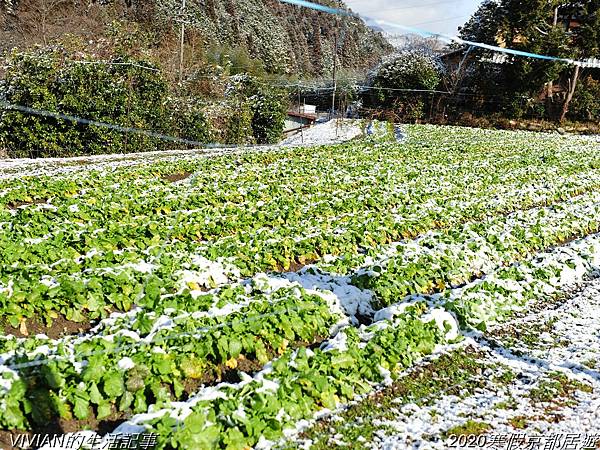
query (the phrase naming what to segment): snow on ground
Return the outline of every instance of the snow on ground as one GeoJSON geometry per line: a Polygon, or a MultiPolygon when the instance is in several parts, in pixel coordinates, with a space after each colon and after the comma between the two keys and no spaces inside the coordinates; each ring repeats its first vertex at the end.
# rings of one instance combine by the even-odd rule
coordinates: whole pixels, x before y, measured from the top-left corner
{"type": "MultiPolygon", "coordinates": [[[[457,393],[436,395],[426,406],[398,401],[398,406],[370,424],[377,429],[371,442],[364,442],[364,448],[388,450],[413,449],[449,449],[453,433],[483,433],[479,441],[482,445],[469,448],[509,448],[494,436],[524,434],[529,446],[511,448],[565,448],[582,449],[587,438],[591,448],[596,448],[593,435],[599,433],[600,413],[600,279],[596,278],[584,284],[580,290],[555,308],[546,308],[501,325],[483,334],[472,334],[464,344],[479,354],[479,360],[486,368],[481,375],[472,377],[469,381],[483,383],[467,395],[463,395],[465,386],[461,386],[457,393]],[[555,447],[548,447],[546,442],[553,439],[560,441],[555,447]],[[539,446],[533,446],[536,439],[542,440],[539,446]],[[493,439],[498,440],[495,447],[490,444],[493,439]],[[568,439],[574,442],[568,447],[568,439]]],[[[344,439],[339,435],[337,445],[342,445],[344,439]]]]}
{"type": "Polygon", "coordinates": [[[345,142],[363,135],[364,131],[363,121],[354,119],[335,119],[324,123],[320,123],[288,138],[279,144],[282,146],[296,146],[317,145],[338,143],[345,142]]]}
{"type": "Polygon", "coordinates": [[[30,159],[26,158],[0,159],[0,179],[7,178],[19,178],[24,176],[57,175],[94,170],[113,170],[120,167],[144,165],[159,162],[175,162],[184,159],[191,159],[201,157],[213,157],[228,154],[237,154],[252,151],[267,151],[275,147],[251,146],[247,147],[215,148],[205,148],[189,150],[170,150],[138,153],[116,154],[92,155],[75,157],[55,158],[40,158],[30,159]]]}
{"type": "MultiPolygon", "coordinates": [[[[227,154],[237,154],[252,151],[269,151],[282,147],[319,145],[341,143],[361,136],[365,133],[363,121],[352,119],[336,119],[324,123],[320,123],[275,145],[264,146],[260,145],[235,147],[231,146],[201,148],[189,150],[172,150],[122,154],[92,155],[78,157],[60,158],[42,158],[30,159],[26,158],[10,159],[0,158],[0,178],[12,178],[25,176],[48,175],[54,175],[93,169],[104,170],[111,170],[118,167],[153,163],[159,161],[176,161],[183,158],[212,157],[227,154]]],[[[376,134],[383,131],[380,126],[374,126],[372,131],[376,134]]]]}

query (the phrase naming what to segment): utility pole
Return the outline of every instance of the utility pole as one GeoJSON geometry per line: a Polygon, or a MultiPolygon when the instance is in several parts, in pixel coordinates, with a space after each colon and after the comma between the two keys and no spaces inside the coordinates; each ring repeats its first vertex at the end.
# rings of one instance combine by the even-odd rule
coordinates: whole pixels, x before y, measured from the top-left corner
{"type": "MultiPolygon", "coordinates": [[[[553,80],[549,80],[546,84],[546,88],[545,109],[546,115],[553,114],[553,105],[554,89],[554,85],[553,80]]],[[[558,17],[559,5],[555,5],[553,9],[553,19],[552,26],[554,30],[557,26],[558,22],[558,17]]]]}
{"type": "MultiPolygon", "coordinates": [[[[300,83],[298,83],[297,86],[298,107],[298,112],[300,115],[301,111],[301,102],[300,87],[300,83]]],[[[304,143],[303,132],[304,125],[301,122],[300,129],[301,139],[301,143],[304,143]]]]}
{"type": "Polygon", "coordinates": [[[333,56],[333,85],[332,100],[331,117],[333,120],[335,113],[335,99],[337,87],[336,73],[337,69],[337,50],[338,28],[338,22],[336,18],[336,28],[334,37],[333,56]]]}
{"type": "MultiPolygon", "coordinates": [[[[181,23],[180,46],[180,50],[179,73],[179,82],[182,83],[183,79],[184,57],[184,50],[185,28],[185,22],[182,17],[181,23]]],[[[186,0],[182,0],[182,16],[183,16],[186,6],[186,0]]]]}
{"type": "MultiPolygon", "coordinates": [[[[551,79],[547,84],[547,106],[550,107],[550,103],[552,102],[553,92],[553,82],[551,79]]],[[[556,28],[558,23],[558,13],[559,7],[558,5],[554,7],[553,22],[553,28],[556,28]]]]}

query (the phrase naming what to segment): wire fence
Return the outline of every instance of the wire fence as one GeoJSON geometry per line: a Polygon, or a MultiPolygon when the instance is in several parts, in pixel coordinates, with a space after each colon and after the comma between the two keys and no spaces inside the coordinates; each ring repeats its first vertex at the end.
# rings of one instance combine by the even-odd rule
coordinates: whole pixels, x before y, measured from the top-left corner
{"type": "MultiPolygon", "coordinates": [[[[584,108],[585,103],[571,102],[568,108],[564,123],[560,118],[565,102],[566,93],[556,93],[552,96],[539,97],[522,94],[500,92],[496,93],[474,92],[459,90],[394,88],[359,84],[339,84],[336,88],[336,117],[344,117],[376,119],[397,123],[421,123],[467,125],[484,127],[496,127],[537,129],[541,127],[550,128],[558,128],[566,123],[568,127],[587,133],[598,133],[600,129],[597,116],[592,109],[584,108]]],[[[331,107],[331,100],[333,93],[333,86],[322,86],[317,89],[300,84],[294,93],[290,93],[290,101],[300,98],[302,102],[316,105],[319,110],[326,111],[331,107]]]]}
{"type": "MultiPolygon", "coordinates": [[[[273,144],[227,144],[216,142],[203,142],[169,135],[153,130],[122,126],[117,124],[80,117],[70,114],[66,114],[15,104],[0,100],[0,111],[15,111],[27,115],[38,116],[61,121],[63,125],[95,127],[106,129],[125,136],[131,135],[151,138],[148,144],[147,152],[191,149],[202,152],[211,152],[217,150],[229,151],[247,149],[269,149],[273,144]],[[170,144],[177,145],[176,148],[170,144]],[[164,143],[170,146],[165,147],[164,143]]],[[[27,149],[28,156],[33,159],[41,157],[45,158],[82,157],[95,156],[95,153],[86,153],[73,155],[65,154],[65,149],[68,149],[68,141],[63,149],[35,148],[27,149]]],[[[128,153],[127,148],[127,142],[125,139],[121,153],[128,153]]]]}
{"type": "MultiPolygon", "coordinates": [[[[389,105],[383,107],[361,102],[359,107],[355,108],[353,98],[338,88],[336,96],[336,110],[333,118],[359,118],[397,123],[417,123],[450,124],[487,127],[494,124],[509,128],[520,123],[520,128],[524,125],[531,129],[539,128],[538,122],[551,121],[546,110],[541,110],[526,97],[508,99],[498,96],[472,95],[468,94],[458,95],[441,91],[411,90],[396,91],[389,105]]],[[[104,128],[125,135],[136,135],[152,138],[147,147],[147,152],[178,150],[191,150],[208,153],[220,150],[226,151],[241,150],[257,150],[273,148],[273,144],[226,144],[215,142],[202,142],[171,136],[150,130],[122,126],[75,116],[16,105],[0,101],[0,109],[15,111],[65,121],[74,125],[104,128]]],[[[290,90],[290,100],[295,103],[299,97],[302,102],[317,105],[323,113],[329,109],[333,91],[333,87],[316,90],[302,91],[298,94],[290,90]]],[[[31,148],[27,150],[28,158],[62,158],[67,156],[82,157],[95,156],[94,152],[71,155],[65,153],[65,149],[31,148]]],[[[579,125],[583,132],[598,133],[591,123],[579,125]]],[[[125,145],[119,155],[128,153],[125,145]]],[[[560,106],[557,102],[554,107],[560,106]]]]}

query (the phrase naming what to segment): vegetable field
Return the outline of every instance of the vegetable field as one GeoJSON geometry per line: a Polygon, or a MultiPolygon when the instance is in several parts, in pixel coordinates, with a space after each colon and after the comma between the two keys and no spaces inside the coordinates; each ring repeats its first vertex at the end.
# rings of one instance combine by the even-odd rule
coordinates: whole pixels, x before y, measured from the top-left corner
{"type": "MultiPolygon", "coordinates": [[[[155,433],[159,449],[311,448],[334,431],[318,425],[328,414],[395,383],[427,357],[481,335],[529,310],[532,304],[553,303],[600,269],[600,143],[585,138],[416,125],[403,127],[408,139],[400,144],[380,125],[378,135],[329,146],[261,149],[206,153],[187,151],[69,160],[17,161],[0,166],[0,441],[7,446],[13,433],[81,433],[88,437],[110,433],[155,433]]],[[[354,440],[351,448],[370,448],[369,439],[354,440]]]]}

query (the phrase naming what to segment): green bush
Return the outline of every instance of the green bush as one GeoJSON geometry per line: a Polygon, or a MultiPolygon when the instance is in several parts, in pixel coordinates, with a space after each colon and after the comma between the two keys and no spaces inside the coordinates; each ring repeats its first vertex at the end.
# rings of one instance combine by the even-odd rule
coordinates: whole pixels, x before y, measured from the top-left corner
{"type": "Polygon", "coordinates": [[[574,120],[596,120],[600,119],[600,81],[594,79],[590,76],[588,76],[579,83],[576,89],[573,100],[571,102],[569,115],[574,120]]]}
{"type": "Polygon", "coordinates": [[[281,92],[266,88],[261,88],[251,99],[252,108],[253,112],[252,125],[253,134],[258,143],[265,144],[277,143],[281,139],[286,117],[287,101],[285,97],[281,92]]]}
{"type": "Polygon", "coordinates": [[[250,107],[251,113],[251,125],[252,133],[257,143],[262,144],[276,143],[281,139],[285,121],[288,103],[287,96],[283,90],[261,83],[258,79],[247,74],[241,74],[235,76],[230,79],[226,95],[229,100],[236,99],[247,101],[250,107]]]}
{"type": "Polygon", "coordinates": [[[385,89],[433,90],[440,84],[443,72],[443,67],[436,56],[420,50],[407,50],[391,56],[381,63],[370,75],[369,83],[374,89],[374,95],[379,102],[385,105],[391,105],[399,98],[405,97],[403,94],[385,89]]]}
{"type": "Polygon", "coordinates": [[[209,107],[188,93],[184,98],[169,96],[169,86],[158,69],[148,62],[123,56],[104,63],[81,57],[76,61],[60,47],[46,47],[23,53],[13,53],[9,59],[5,78],[0,85],[0,98],[8,103],[57,114],[61,117],[36,115],[12,109],[0,109],[0,149],[5,149],[10,157],[61,157],[113,153],[141,152],[183,146],[151,136],[79,122],[69,118],[74,117],[116,125],[117,127],[141,129],[203,143],[218,142],[230,144],[273,143],[280,139],[284,125],[287,100],[283,92],[264,86],[256,78],[246,74],[237,75],[229,79],[224,99],[209,107]]]}
{"type": "Polygon", "coordinates": [[[198,99],[192,98],[170,98],[168,102],[169,110],[171,114],[170,122],[173,134],[184,139],[204,143],[213,142],[215,138],[211,125],[205,113],[205,106],[198,99]]]}
{"type": "Polygon", "coordinates": [[[255,144],[252,131],[253,112],[250,103],[244,99],[240,99],[239,102],[232,102],[226,106],[227,113],[225,117],[224,134],[223,143],[231,145],[240,145],[255,144]]]}
{"type": "MultiPolygon", "coordinates": [[[[74,61],[60,48],[44,48],[25,53],[13,53],[9,59],[5,79],[3,96],[7,103],[126,127],[142,129],[168,134],[171,130],[169,115],[166,111],[168,88],[159,71],[148,62],[131,60],[123,58],[114,60],[109,64],[96,62],[90,59],[74,61]]],[[[164,148],[168,144],[153,137],[119,131],[62,118],[48,117],[4,109],[0,113],[0,147],[5,147],[11,157],[75,156],[91,154],[146,151],[164,148]]]]}
{"type": "Polygon", "coordinates": [[[229,99],[226,101],[215,102],[206,108],[207,117],[210,125],[212,141],[230,145],[246,145],[255,143],[252,133],[252,112],[249,102],[242,99],[229,99]]]}

